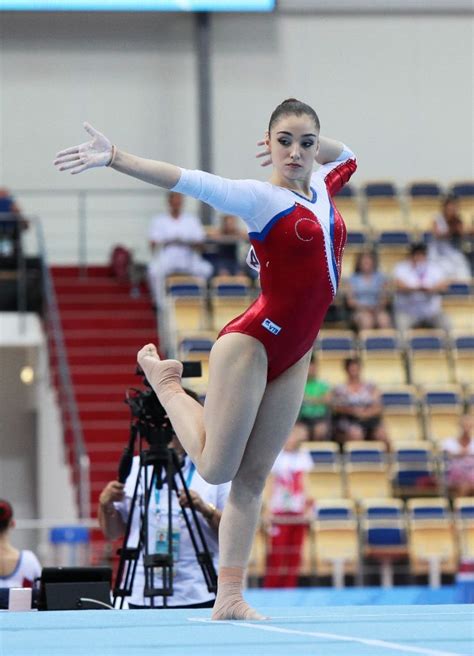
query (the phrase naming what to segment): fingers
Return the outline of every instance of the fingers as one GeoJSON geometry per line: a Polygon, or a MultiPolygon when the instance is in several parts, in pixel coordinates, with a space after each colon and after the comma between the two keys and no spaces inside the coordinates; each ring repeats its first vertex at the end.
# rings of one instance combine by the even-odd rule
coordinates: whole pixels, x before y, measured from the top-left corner
{"type": "Polygon", "coordinates": [[[98,136],[103,138],[103,135],[90,124],[88,122],[84,122],[83,125],[84,129],[87,131],[90,136],[94,138],[98,136]]]}
{"type": "Polygon", "coordinates": [[[59,152],[55,155],[56,160],[66,155],[77,153],[79,152],[79,150],[80,146],[76,145],[77,146],[70,147],[59,152]]]}
{"type": "Polygon", "coordinates": [[[79,157],[72,160],[74,161],[63,163],[62,162],[60,166],[58,166],[59,171],[65,171],[73,169],[83,165],[85,162],[85,160],[79,157]]]}
{"type": "Polygon", "coordinates": [[[270,165],[272,164],[272,160],[270,156],[269,158],[260,163],[261,167],[265,167],[270,165]]]}
{"type": "Polygon", "coordinates": [[[256,154],[256,158],[260,158],[268,156],[270,153],[271,152],[267,149],[265,150],[260,152],[256,154]]]}

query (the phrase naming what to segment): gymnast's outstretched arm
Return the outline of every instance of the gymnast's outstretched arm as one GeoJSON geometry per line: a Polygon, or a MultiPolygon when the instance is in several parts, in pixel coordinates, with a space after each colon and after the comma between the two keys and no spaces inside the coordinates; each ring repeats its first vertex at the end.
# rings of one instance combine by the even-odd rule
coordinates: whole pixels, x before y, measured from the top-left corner
{"type": "Polygon", "coordinates": [[[87,123],[83,124],[92,139],[82,144],[68,148],[58,153],[54,162],[59,171],[68,171],[72,174],[77,174],[91,168],[108,166],[122,173],[163,188],[175,190],[207,203],[219,211],[226,212],[240,216],[248,223],[250,228],[254,228],[252,219],[263,209],[269,199],[262,191],[263,183],[252,180],[231,180],[200,171],[190,171],[168,163],[139,157],[119,149],[104,135],[87,123]]]}

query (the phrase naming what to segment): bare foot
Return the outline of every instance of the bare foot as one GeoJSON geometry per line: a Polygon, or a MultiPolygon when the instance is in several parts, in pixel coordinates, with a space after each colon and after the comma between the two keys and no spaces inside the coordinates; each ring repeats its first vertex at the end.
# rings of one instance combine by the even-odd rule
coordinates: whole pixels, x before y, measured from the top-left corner
{"type": "Polygon", "coordinates": [[[137,353],[137,360],[145,375],[148,381],[157,395],[159,400],[164,407],[168,400],[176,393],[184,393],[181,383],[181,378],[183,366],[181,362],[171,359],[161,360],[154,344],[147,344],[137,353]]]}

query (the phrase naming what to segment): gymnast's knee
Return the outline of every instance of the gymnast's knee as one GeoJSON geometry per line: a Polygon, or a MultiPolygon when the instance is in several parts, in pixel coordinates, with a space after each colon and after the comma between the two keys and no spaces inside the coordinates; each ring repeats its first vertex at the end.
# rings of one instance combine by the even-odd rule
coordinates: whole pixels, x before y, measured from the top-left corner
{"type": "Polygon", "coordinates": [[[220,485],[231,481],[235,473],[235,472],[229,470],[225,467],[220,466],[211,462],[209,463],[201,463],[198,467],[198,471],[201,477],[210,485],[220,485]]]}

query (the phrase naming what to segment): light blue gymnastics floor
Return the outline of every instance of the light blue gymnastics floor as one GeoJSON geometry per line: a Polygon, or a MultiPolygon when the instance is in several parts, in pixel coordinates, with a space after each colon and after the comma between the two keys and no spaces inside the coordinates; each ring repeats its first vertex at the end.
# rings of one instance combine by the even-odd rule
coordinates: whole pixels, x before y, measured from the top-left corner
{"type": "Polygon", "coordinates": [[[429,656],[473,655],[474,608],[468,605],[437,605],[433,606],[383,606],[306,608],[266,608],[273,618],[265,622],[210,622],[208,610],[176,610],[70,611],[17,613],[5,612],[0,614],[0,656],[275,656],[295,656],[311,654],[321,656],[391,656],[410,654],[429,656]]]}

